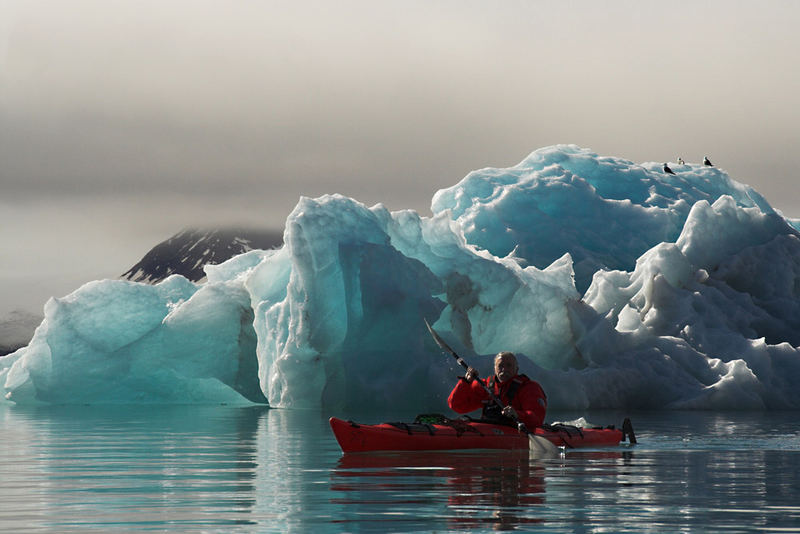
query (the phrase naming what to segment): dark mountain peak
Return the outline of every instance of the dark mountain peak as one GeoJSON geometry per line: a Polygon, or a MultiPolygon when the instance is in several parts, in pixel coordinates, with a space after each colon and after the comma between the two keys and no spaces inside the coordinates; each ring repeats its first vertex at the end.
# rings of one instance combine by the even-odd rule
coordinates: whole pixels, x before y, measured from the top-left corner
{"type": "Polygon", "coordinates": [[[152,248],[136,265],[120,276],[122,278],[139,282],[156,283],[173,274],[179,274],[194,282],[202,280],[205,276],[203,266],[207,264],[219,264],[237,255],[256,249],[271,249],[282,245],[282,232],[274,230],[233,229],[215,229],[211,230],[193,229],[185,229],[152,248]]]}
{"type": "Polygon", "coordinates": [[[21,347],[25,346],[30,342],[35,330],[44,319],[41,315],[22,310],[13,310],[7,315],[0,318],[0,356],[6,355],[15,351],[21,347]]]}

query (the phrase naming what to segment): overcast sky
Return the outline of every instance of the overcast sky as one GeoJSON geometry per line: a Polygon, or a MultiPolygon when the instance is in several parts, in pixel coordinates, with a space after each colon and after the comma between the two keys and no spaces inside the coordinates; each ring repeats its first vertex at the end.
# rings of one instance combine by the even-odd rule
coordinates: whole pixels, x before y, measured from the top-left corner
{"type": "Polygon", "coordinates": [[[370,205],[382,201],[390,210],[413,208],[427,216],[434,191],[454,184],[473,169],[512,166],[538,147],[571,142],[603,154],[638,161],[701,160],[705,154],[737,180],[752,185],[787,216],[800,216],[796,177],[800,82],[798,24],[800,1],[577,2],[367,1],[145,0],[0,0],[0,317],[15,307],[39,312],[49,296],[64,296],[88,280],[119,276],[156,244],[186,227],[238,226],[280,228],[300,196],[342,193],[370,205]]]}

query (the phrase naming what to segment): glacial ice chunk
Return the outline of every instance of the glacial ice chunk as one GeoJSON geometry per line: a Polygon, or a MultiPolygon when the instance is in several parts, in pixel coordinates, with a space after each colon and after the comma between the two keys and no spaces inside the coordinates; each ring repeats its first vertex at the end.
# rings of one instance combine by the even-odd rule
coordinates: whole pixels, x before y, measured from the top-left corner
{"type": "Polygon", "coordinates": [[[301,199],[287,219],[282,249],[247,252],[222,264],[206,266],[207,282],[197,285],[175,276],[155,286],[108,280],[90,283],[64,298],[51,300],[29,346],[0,359],[0,379],[8,399],[18,403],[133,402],[268,402],[273,406],[338,410],[442,410],[456,376],[464,371],[429,338],[424,317],[460,355],[486,375],[494,353],[507,349],[518,353],[521,370],[544,385],[551,408],[748,409],[800,409],[800,237],[796,221],[783,218],[755,190],[730,178],[723,170],[695,165],[675,166],[676,175],[664,174],[659,163],[635,163],[619,158],[603,157],[571,144],[538,149],[513,168],[478,170],[433,196],[431,218],[409,210],[390,212],[381,203],[371,208],[340,194],[301,199]]]}

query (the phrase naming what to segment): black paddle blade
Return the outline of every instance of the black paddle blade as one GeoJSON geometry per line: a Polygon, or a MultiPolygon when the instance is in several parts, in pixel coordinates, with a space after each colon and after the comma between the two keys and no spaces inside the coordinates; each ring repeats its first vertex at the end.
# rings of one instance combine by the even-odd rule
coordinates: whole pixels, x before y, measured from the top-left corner
{"type": "Polygon", "coordinates": [[[455,358],[460,365],[466,369],[469,369],[469,366],[464,361],[438,334],[431,326],[428,322],[426,318],[423,319],[426,325],[434,340],[440,348],[447,352],[455,358]]]}
{"type": "Polygon", "coordinates": [[[453,351],[444,341],[432,327],[429,323],[426,318],[423,318],[427,328],[434,340],[440,348],[444,349],[453,354],[453,351]]]}

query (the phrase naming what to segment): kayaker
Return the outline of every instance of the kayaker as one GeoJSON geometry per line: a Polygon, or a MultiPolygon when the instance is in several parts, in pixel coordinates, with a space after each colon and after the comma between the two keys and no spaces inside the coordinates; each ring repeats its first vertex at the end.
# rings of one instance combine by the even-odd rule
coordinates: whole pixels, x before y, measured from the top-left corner
{"type": "Polygon", "coordinates": [[[482,380],[495,394],[505,406],[502,410],[491,399],[479,382],[478,372],[470,366],[464,377],[461,377],[448,398],[448,406],[458,413],[466,413],[482,408],[482,419],[505,422],[513,425],[513,418],[517,418],[530,429],[540,426],[544,423],[547,404],[546,396],[540,385],[523,374],[518,374],[518,361],[512,352],[500,352],[494,359],[494,376],[482,380]]]}

